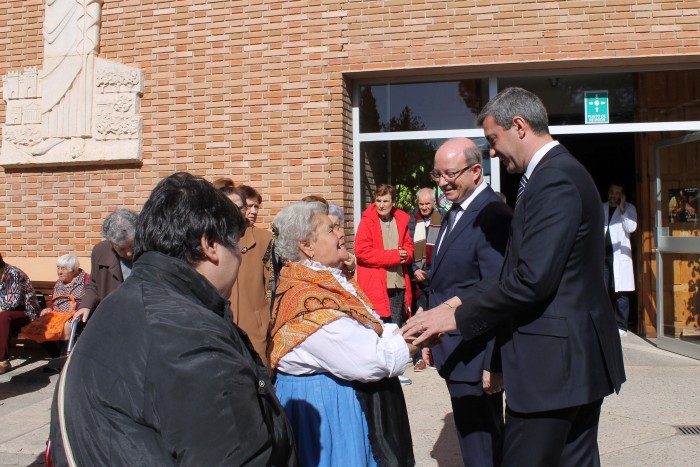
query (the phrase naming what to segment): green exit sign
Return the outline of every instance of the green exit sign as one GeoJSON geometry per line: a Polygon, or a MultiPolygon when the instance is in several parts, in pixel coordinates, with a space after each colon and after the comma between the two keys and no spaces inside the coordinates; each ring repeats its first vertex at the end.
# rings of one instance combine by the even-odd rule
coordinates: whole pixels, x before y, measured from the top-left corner
{"type": "Polygon", "coordinates": [[[584,93],[585,109],[585,124],[606,124],[610,122],[609,117],[609,106],[608,91],[587,91],[584,93]]]}

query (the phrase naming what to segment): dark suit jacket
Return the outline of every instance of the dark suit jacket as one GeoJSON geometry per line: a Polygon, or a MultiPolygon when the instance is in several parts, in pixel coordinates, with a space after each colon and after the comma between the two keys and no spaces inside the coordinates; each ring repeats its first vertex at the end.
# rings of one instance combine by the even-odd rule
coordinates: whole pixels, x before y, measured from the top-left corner
{"type": "Polygon", "coordinates": [[[602,235],[603,221],[598,192],[591,177],[582,165],[560,144],[548,152],[534,170],[520,202],[515,210],[508,249],[499,280],[482,282],[460,296],[464,305],[456,311],[457,325],[465,339],[472,339],[504,323],[508,329],[501,347],[504,378],[509,407],[518,412],[529,413],[573,407],[598,400],[619,389],[625,378],[620,341],[614,316],[603,279],[604,240],[602,235]]]}
{"type": "MultiPolygon", "coordinates": [[[[448,222],[444,220],[433,257],[430,280],[429,304],[432,308],[452,297],[461,295],[473,285],[486,277],[497,276],[502,266],[512,215],[512,211],[488,185],[469,205],[452,231],[444,239],[440,240],[448,222]]],[[[500,371],[500,362],[496,361],[496,367],[492,368],[494,344],[493,331],[468,342],[464,340],[458,331],[448,333],[443,337],[440,344],[432,347],[432,355],[440,375],[447,380],[457,382],[481,382],[483,370],[500,371]]]]}
{"type": "Polygon", "coordinates": [[[123,281],[121,268],[118,256],[112,247],[110,241],[104,240],[96,245],[93,249],[91,256],[91,263],[90,280],[86,286],[85,293],[81,301],[81,308],[89,308],[92,312],[103,299],[110,293],[119,287],[123,281]]]}

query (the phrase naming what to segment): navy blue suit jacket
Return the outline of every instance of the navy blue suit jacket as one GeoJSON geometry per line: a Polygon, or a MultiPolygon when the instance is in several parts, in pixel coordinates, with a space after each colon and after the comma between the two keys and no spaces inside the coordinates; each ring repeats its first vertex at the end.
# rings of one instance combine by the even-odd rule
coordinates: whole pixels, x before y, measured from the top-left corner
{"type": "MultiPolygon", "coordinates": [[[[512,214],[512,210],[497,196],[490,186],[487,186],[469,205],[451,232],[442,238],[448,222],[446,215],[433,256],[430,279],[429,306],[434,307],[448,299],[462,294],[473,285],[486,277],[497,276],[501,268],[506,247],[512,214]]],[[[451,382],[481,382],[483,370],[500,371],[500,363],[496,357],[496,366],[492,368],[494,345],[493,332],[468,342],[464,341],[458,330],[446,334],[438,345],[432,347],[432,355],[437,369],[442,377],[451,382]]]]}
{"type": "Polygon", "coordinates": [[[547,152],[533,172],[514,214],[508,249],[500,277],[493,281],[483,281],[460,295],[463,305],[456,310],[457,326],[466,340],[477,338],[498,326],[506,329],[501,347],[504,382],[510,408],[518,412],[531,413],[574,407],[598,400],[620,388],[625,379],[620,340],[613,312],[603,278],[604,240],[602,235],[604,219],[596,186],[585,168],[560,144],[547,152]]]}

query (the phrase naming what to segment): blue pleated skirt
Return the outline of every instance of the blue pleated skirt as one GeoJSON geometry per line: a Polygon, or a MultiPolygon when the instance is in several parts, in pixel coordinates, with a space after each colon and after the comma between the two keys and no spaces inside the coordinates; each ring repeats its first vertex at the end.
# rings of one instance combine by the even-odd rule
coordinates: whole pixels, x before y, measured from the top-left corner
{"type": "Polygon", "coordinates": [[[294,432],[298,457],[301,467],[317,467],[376,466],[371,450],[366,419],[351,383],[337,379],[327,374],[295,376],[278,373],[275,385],[278,397],[284,408],[294,432]]]}

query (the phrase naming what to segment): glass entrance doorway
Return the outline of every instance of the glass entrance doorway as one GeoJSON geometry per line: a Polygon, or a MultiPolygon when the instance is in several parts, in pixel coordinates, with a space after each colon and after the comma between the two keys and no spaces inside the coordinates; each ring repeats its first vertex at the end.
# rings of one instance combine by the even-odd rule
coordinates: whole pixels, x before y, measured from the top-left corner
{"type": "Polygon", "coordinates": [[[654,146],[656,186],[656,216],[655,223],[657,287],[656,291],[658,347],[695,358],[700,358],[700,225],[698,221],[698,197],[700,185],[700,131],[686,136],[659,141],[654,146]]]}

